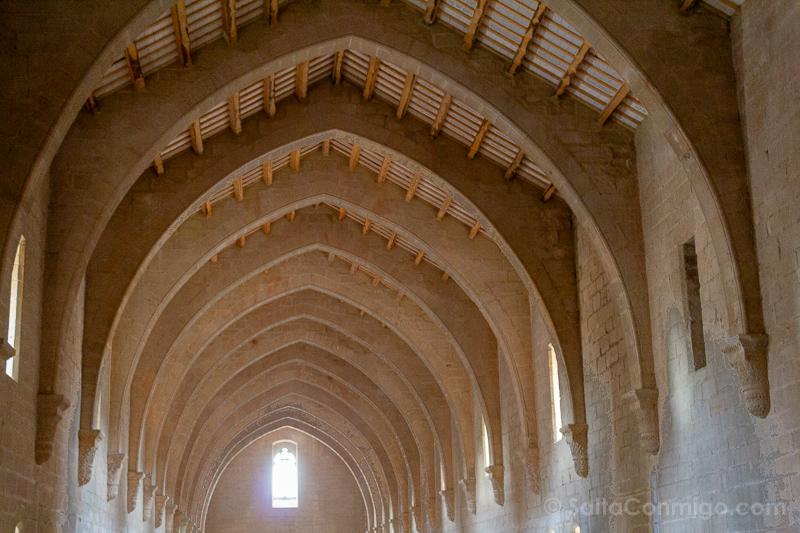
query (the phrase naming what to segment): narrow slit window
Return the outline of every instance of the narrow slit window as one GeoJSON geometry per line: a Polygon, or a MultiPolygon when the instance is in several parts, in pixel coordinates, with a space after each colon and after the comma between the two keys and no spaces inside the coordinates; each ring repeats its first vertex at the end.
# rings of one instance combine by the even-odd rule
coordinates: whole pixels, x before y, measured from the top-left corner
{"type": "Polygon", "coordinates": [[[690,339],[689,364],[692,369],[696,371],[706,366],[705,340],[704,335],[698,262],[694,238],[683,244],[683,263],[684,269],[686,306],[688,315],[688,332],[690,339]]]}
{"type": "Polygon", "coordinates": [[[484,466],[488,468],[491,464],[489,440],[487,427],[484,419],[482,417],[482,438],[483,448],[484,462],[484,466]]]}
{"type": "Polygon", "coordinates": [[[557,442],[561,440],[562,436],[560,429],[562,427],[561,406],[561,395],[557,359],[554,347],[550,343],[548,347],[550,374],[552,418],[553,433],[554,441],[557,442]]]}
{"type": "Polygon", "coordinates": [[[6,341],[14,350],[14,356],[6,360],[5,373],[14,380],[18,380],[19,364],[19,355],[22,308],[23,284],[24,270],[25,238],[21,237],[17,248],[12,271],[10,292],[9,315],[7,337],[6,341]]]}
{"type": "Polygon", "coordinates": [[[295,443],[287,441],[277,442],[273,447],[272,480],[272,508],[298,508],[298,477],[297,446],[295,443]]]}

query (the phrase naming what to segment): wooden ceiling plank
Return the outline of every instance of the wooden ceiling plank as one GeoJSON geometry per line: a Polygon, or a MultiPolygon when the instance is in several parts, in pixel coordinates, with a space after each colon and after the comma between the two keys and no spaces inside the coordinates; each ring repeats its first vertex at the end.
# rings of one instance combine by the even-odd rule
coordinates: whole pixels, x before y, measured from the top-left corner
{"type": "Polygon", "coordinates": [[[276,112],[275,83],[275,74],[273,74],[264,79],[264,109],[267,115],[271,118],[275,116],[276,112]]]}
{"type": "Polygon", "coordinates": [[[380,61],[376,56],[371,56],[364,89],[362,97],[366,101],[370,101],[374,93],[375,88],[379,71],[380,61]]]}
{"type": "Polygon", "coordinates": [[[222,5],[222,10],[223,32],[225,39],[231,44],[235,44],[238,40],[236,21],[236,11],[235,0],[220,0],[222,5]]]}
{"type": "Polygon", "coordinates": [[[172,12],[173,26],[178,54],[180,60],[183,66],[187,67],[192,65],[190,40],[189,38],[185,4],[185,0],[178,0],[175,6],[172,7],[172,12]]]}
{"type": "Polygon", "coordinates": [[[190,127],[190,133],[192,148],[194,152],[198,155],[203,155],[203,143],[200,125],[200,121],[196,120],[190,127]]]}
{"type": "Polygon", "coordinates": [[[461,49],[465,51],[470,51],[474,44],[476,35],[486,11],[489,1],[487,0],[478,0],[478,4],[474,12],[466,32],[464,42],[461,49]]]}
{"type": "Polygon", "coordinates": [[[240,96],[239,92],[235,92],[228,100],[229,123],[231,129],[235,135],[240,135],[242,131],[242,126],[240,106],[240,96]]]}
{"type": "Polygon", "coordinates": [[[141,92],[145,87],[145,82],[138,55],[138,52],[135,43],[130,43],[125,51],[125,55],[130,75],[133,81],[136,92],[141,92]]]}
{"type": "Polygon", "coordinates": [[[513,179],[521,163],[525,156],[524,151],[520,149],[511,165],[507,169],[504,175],[504,179],[509,180],[513,179]]]}
{"type": "Polygon", "coordinates": [[[473,159],[479,150],[483,140],[491,125],[491,123],[488,119],[484,119],[482,124],[475,137],[468,153],[468,158],[473,159]]]}
{"type": "Polygon", "coordinates": [[[414,84],[416,80],[416,75],[408,72],[406,78],[397,111],[397,118],[400,119],[404,118],[410,102],[410,98],[413,91],[414,84]]]}
{"type": "Polygon", "coordinates": [[[309,61],[305,61],[297,65],[296,76],[295,95],[299,102],[303,102],[306,100],[308,87],[308,83],[309,61]]]}
{"type": "Polygon", "coordinates": [[[527,53],[529,45],[532,41],[547,9],[544,3],[540,2],[538,7],[526,31],[513,59],[508,71],[511,75],[515,75],[524,58],[527,53]]]}
{"type": "Polygon", "coordinates": [[[415,173],[409,188],[405,197],[405,202],[410,202],[413,198],[415,194],[421,180],[421,176],[420,173],[415,173]]]}
{"type": "Polygon", "coordinates": [[[438,136],[444,123],[445,118],[449,110],[452,100],[452,96],[448,93],[446,93],[443,98],[438,111],[437,116],[432,126],[431,132],[431,136],[435,138],[438,136]]]}
{"type": "Polygon", "coordinates": [[[590,43],[584,41],[579,51],[572,61],[561,81],[554,95],[554,99],[560,97],[571,83],[572,78],[575,74],[580,64],[583,60],[591,47],[590,43]]]}
{"type": "Polygon", "coordinates": [[[598,119],[598,124],[603,126],[629,93],[631,88],[624,82],[608,104],[598,119]]]}

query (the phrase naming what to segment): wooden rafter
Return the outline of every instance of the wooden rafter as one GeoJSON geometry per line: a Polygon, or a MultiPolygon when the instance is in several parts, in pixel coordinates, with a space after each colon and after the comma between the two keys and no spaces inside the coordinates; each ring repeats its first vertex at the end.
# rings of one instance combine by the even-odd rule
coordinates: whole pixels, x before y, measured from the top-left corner
{"type": "Polygon", "coordinates": [[[387,250],[391,250],[393,247],[395,243],[397,237],[397,233],[393,231],[390,236],[387,245],[387,250]]]}
{"type": "Polygon", "coordinates": [[[556,189],[555,185],[551,184],[544,192],[542,195],[541,200],[543,202],[548,202],[555,193],[556,189]]]}
{"type": "Polygon", "coordinates": [[[375,286],[376,286],[380,283],[381,279],[380,276],[376,275],[375,275],[373,279],[372,285],[375,286]]]}
{"type": "Polygon", "coordinates": [[[429,25],[434,23],[437,16],[440,0],[427,0],[426,10],[424,20],[425,23],[429,25]]]}
{"type": "Polygon", "coordinates": [[[538,7],[526,31],[509,68],[509,74],[514,75],[521,64],[527,52],[529,45],[532,41],[546,11],[546,7],[544,3],[540,2],[538,7]]]}
{"type": "Polygon", "coordinates": [[[273,180],[273,161],[271,160],[263,163],[262,174],[262,180],[264,184],[268,186],[272,184],[273,180]]]}
{"type": "Polygon", "coordinates": [[[97,100],[94,91],[87,100],[86,105],[88,109],[92,115],[96,115],[99,111],[97,100]]]}
{"type": "Polygon", "coordinates": [[[415,265],[419,265],[424,257],[425,253],[423,250],[419,250],[419,251],[416,256],[414,262],[415,265]]]}
{"type": "Polygon", "coordinates": [[[364,310],[360,310],[359,315],[362,317],[364,317],[366,313],[364,310]]]}
{"type": "Polygon", "coordinates": [[[271,231],[271,222],[269,221],[262,225],[262,230],[265,235],[269,235],[271,231]]]}
{"type": "Polygon", "coordinates": [[[198,155],[202,155],[203,151],[203,143],[200,125],[200,121],[196,120],[190,127],[190,133],[192,148],[194,152],[198,155]]]}
{"type": "Polygon", "coordinates": [[[178,0],[175,6],[172,7],[172,12],[173,26],[178,54],[180,60],[183,65],[188,67],[192,64],[190,43],[186,15],[185,0],[178,0]]]}
{"type": "Polygon", "coordinates": [[[153,166],[158,176],[159,175],[160,176],[164,174],[164,168],[162,159],[160,155],[157,155],[154,160],[153,162],[153,166]]]}
{"type": "Polygon", "coordinates": [[[336,52],[334,61],[334,65],[332,75],[332,80],[335,85],[339,85],[341,81],[342,77],[342,67],[344,55],[344,50],[336,52]]]}
{"type": "Polygon", "coordinates": [[[220,0],[222,5],[222,13],[223,31],[225,39],[231,44],[235,44],[238,39],[236,21],[236,4],[235,0],[220,0]]]}
{"type": "Polygon", "coordinates": [[[265,0],[265,14],[268,13],[269,20],[269,24],[273,24],[277,23],[278,15],[278,0],[265,0]]]}
{"type": "Polygon", "coordinates": [[[437,116],[432,126],[431,132],[431,136],[435,138],[438,136],[444,123],[445,118],[449,110],[452,100],[452,96],[448,93],[446,93],[443,98],[438,111],[437,116]]]}
{"type": "Polygon", "coordinates": [[[145,82],[139,59],[137,48],[134,42],[128,45],[125,51],[125,55],[130,75],[132,79],[137,93],[145,89],[145,82]]]}
{"type": "Polygon", "coordinates": [[[273,74],[264,79],[264,101],[263,105],[266,113],[270,118],[274,117],[276,113],[275,82],[275,74],[273,74]]]}
{"type": "Polygon", "coordinates": [[[234,195],[238,202],[243,200],[243,179],[240,177],[233,180],[233,185],[234,195]]]}
{"type": "Polygon", "coordinates": [[[202,206],[202,210],[206,218],[209,218],[211,215],[211,204],[210,200],[207,200],[202,206]]]}
{"type": "Polygon", "coordinates": [[[237,239],[237,244],[239,247],[240,248],[244,248],[246,243],[246,237],[243,235],[237,239]]]}
{"type": "Polygon", "coordinates": [[[210,261],[213,263],[217,263],[218,261],[218,254],[214,254],[211,259],[210,261]]]}
{"type": "Polygon", "coordinates": [[[453,198],[449,195],[447,195],[440,209],[437,214],[437,220],[442,220],[446,214],[449,208],[453,198]]]}
{"type": "Polygon", "coordinates": [[[479,150],[483,140],[491,125],[491,122],[485,118],[475,137],[468,153],[468,158],[473,159],[479,150]]]}
{"type": "Polygon", "coordinates": [[[300,149],[295,149],[290,152],[290,166],[293,170],[297,171],[300,167],[300,160],[301,154],[300,149]]]}
{"type": "Polygon", "coordinates": [[[358,269],[358,264],[352,261],[350,271],[351,274],[355,274],[358,269]]]}
{"type": "Polygon", "coordinates": [[[559,85],[554,95],[555,98],[560,97],[571,83],[572,76],[574,76],[577,71],[578,67],[592,46],[586,41],[584,41],[581,47],[568,68],[559,85]]]}
{"type": "Polygon", "coordinates": [[[398,292],[396,299],[398,303],[403,299],[404,295],[404,293],[402,292],[398,292]]]}
{"type": "Polygon", "coordinates": [[[354,143],[351,153],[349,161],[349,169],[354,170],[358,164],[361,151],[361,146],[354,143]]]}
{"type": "Polygon", "coordinates": [[[346,216],[347,212],[345,208],[340,207],[338,210],[338,221],[343,221],[346,216]]]}
{"type": "Polygon", "coordinates": [[[405,197],[405,202],[410,202],[414,196],[421,180],[421,176],[419,173],[415,173],[413,177],[412,181],[405,197]]]}
{"type": "Polygon", "coordinates": [[[289,222],[293,222],[295,220],[296,212],[297,211],[293,210],[286,214],[286,217],[289,222]]]}
{"type": "Polygon", "coordinates": [[[479,27],[485,14],[489,1],[487,0],[478,0],[478,4],[474,12],[471,20],[466,32],[464,42],[461,48],[465,51],[471,50],[479,27]]]}
{"type": "Polygon", "coordinates": [[[235,92],[228,100],[229,123],[231,129],[235,135],[241,134],[242,130],[240,103],[240,96],[239,92],[235,92]]]}
{"type": "Polygon", "coordinates": [[[416,74],[408,73],[405,82],[397,110],[397,118],[402,119],[405,115],[407,111],[416,78],[416,74]]]}
{"type": "Polygon", "coordinates": [[[525,152],[520,149],[517,154],[511,165],[509,166],[504,175],[504,179],[511,180],[515,175],[521,163],[525,156],[525,152]]]}
{"type": "Polygon", "coordinates": [[[367,235],[370,229],[372,222],[370,219],[366,219],[362,229],[362,235],[367,235]]]}
{"type": "Polygon", "coordinates": [[[629,93],[631,88],[624,82],[608,104],[598,119],[598,124],[603,125],[607,121],[629,93]]]}
{"type": "Polygon", "coordinates": [[[388,174],[389,169],[391,165],[391,160],[387,157],[385,157],[382,164],[380,171],[379,170],[377,181],[378,185],[382,185],[386,179],[388,174]]]}
{"type": "Polygon", "coordinates": [[[377,57],[371,56],[363,93],[363,99],[368,101],[372,98],[376,84],[380,65],[380,61],[377,57]]]}
{"type": "Polygon", "coordinates": [[[308,84],[309,60],[301,63],[297,65],[296,74],[295,95],[299,102],[304,102],[307,96],[308,84]]]}
{"type": "Polygon", "coordinates": [[[687,11],[699,2],[699,0],[682,0],[681,5],[680,7],[681,11],[687,11]]]}
{"type": "Polygon", "coordinates": [[[322,146],[322,152],[324,156],[328,156],[330,152],[330,139],[327,139],[323,141],[322,146]]]}
{"type": "Polygon", "coordinates": [[[449,278],[450,277],[448,272],[444,272],[442,276],[442,279],[443,281],[447,281],[449,278]]]}
{"type": "Polygon", "coordinates": [[[469,236],[470,239],[474,239],[481,227],[480,223],[477,220],[470,231],[469,236]]]}

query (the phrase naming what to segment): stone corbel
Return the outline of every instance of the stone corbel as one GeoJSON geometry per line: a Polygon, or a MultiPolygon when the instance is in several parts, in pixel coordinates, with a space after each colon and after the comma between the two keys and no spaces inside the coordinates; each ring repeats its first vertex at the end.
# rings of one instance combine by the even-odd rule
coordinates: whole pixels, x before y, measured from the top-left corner
{"type": "Polygon", "coordinates": [[[98,429],[83,429],[79,431],[79,459],[78,482],[79,486],[86,485],[91,480],[93,469],[95,456],[99,445],[103,438],[101,431],[98,429]]]}
{"type": "Polygon", "coordinates": [[[172,503],[167,503],[165,513],[165,533],[173,533],[174,526],[175,520],[175,514],[177,510],[177,506],[172,503]]]}
{"type": "Polygon", "coordinates": [[[61,394],[49,394],[39,393],[37,399],[37,428],[35,444],[35,462],[40,465],[49,460],[52,455],[54,447],[55,434],[63,412],[70,406],[70,402],[61,394]]]}
{"type": "Polygon", "coordinates": [[[403,511],[405,512],[401,512],[401,518],[403,533],[412,533],[411,528],[411,514],[407,511],[403,511]]]}
{"type": "Polygon", "coordinates": [[[493,466],[486,467],[485,470],[492,485],[495,503],[500,506],[504,506],[504,469],[503,465],[491,465],[493,466]]]}
{"type": "Polygon", "coordinates": [[[143,521],[148,522],[151,518],[153,514],[155,494],[158,487],[154,485],[145,485],[143,492],[143,521]]]}
{"type": "Polygon", "coordinates": [[[764,334],[741,334],[727,341],[727,343],[720,348],[739,378],[747,409],[753,416],[764,418],[768,415],[771,405],[767,361],[768,336],[764,334]]]}
{"type": "Polygon", "coordinates": [[[12,358],[16,355],[16,351],[14,347],[13,347],[4,340],[0,345],[0,361],[5,361],[12,358]]]}
{"type": "Polygon", "coordinates": [[[158,529],[163,522],[164,518],[165,505],[169,501],[169,497],[164,495],[157,495],[155,498],[155,528],[158,529]]]}
{"type": "Polygon", "coordinates": [[[659,394],[657,389],[635,389],[633,392],[633,405],[636,412],[639,427],[640,441],[643,449],[651,455],[657,455],[660,448],[659,417],[658,408],[658,398],[659,394]]]}
{"type": "Polygon", "coordinates": [[[538,446],[534,444],[529,446],[525,451],[525,464],[529,486],[531,491],[539,495],[541,482],[540,471],[540,455],[538,446]]]}
{"type": "Polygon", "coordinates": [[[418,533],[423,533],[422,514],[421,507],[417,506],[412,506],[410,509],[414,519],[415,527],[418,533]]]}
{"type": "Polygon", "coordinates": [[[455,518],[454,513],[454,503],[455,493],[453,489],[445,489],[440,492],[444,502],[446,514],[449,520],[453,522],[455,518]]]}
{"type": "Polygon", "coordinates": [[[589,472],[588,453],[588,424],[569,424],[559,430],[564,436],[570,448],[576,473],[581,477],[587,478],[589,472]]]}
{"type": "Polygon", "coordinates": [[[427,499],[426,504],[426,509],[428,517],[429,522],[433,528],[437,527],[436,502],[436,498],[432,497],[427,499]]]}
{"type": "Polygon", "coordinates": [[[467,507],[470,513],[475,514],[477,509],[476,501],[476,480],[473,478],[468,478],[460,480],[460,484],[465,494],[466,499],[467,507]]]}
{"type": "Polygon", "coordinates": [[[107,457],[107,490],[107,501],[112,501],[118,496],[122,470],[122,468],[126,455],[118,453],[116,454],[109,454],[107,457]]]}
{"type": "Polygon", "coordinates": [[[127,474],[127,481],[128,485],[127,490],[127,494],[128,500],[127,505],[128,513],[132,513],[136,508],[140,484],[145,474],[141,472],[133,472],[129,471],[127,474]]]}

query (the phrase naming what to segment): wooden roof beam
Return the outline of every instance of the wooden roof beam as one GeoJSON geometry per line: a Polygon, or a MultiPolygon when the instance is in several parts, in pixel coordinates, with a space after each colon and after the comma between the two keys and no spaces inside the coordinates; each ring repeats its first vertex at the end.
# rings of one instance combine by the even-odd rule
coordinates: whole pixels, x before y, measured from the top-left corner
{"type": "Polygon", "coordinates": [[[358,265],[356,262],[352,262],[351,265],[350,272],[351,274],[355,274],[358,269],[358,265]]]}
{"type": "Polygon", "coordinates": [[[465,51],[470,51],[473,46],[475,38],[489,3],[489,0],[478,0],[478,3],[466,32],[464,42],[461,48],[465,51]]]}
{"type": "Polygon", "coordinates": [[[203,155],[203,143],[200,125],[200,121],[196,120],[190,127],[190,133],[192,148],[194,152],[198,155],[203,155]]]}
{"type": "Polygon", "coordinates": [[[290,167],[295,171],[299,170],[300,166],[300,162],[301,154],[300,149],[295,149],[290,152],[290,167]]]}
{"type": "Polygon", "coordinates": [[[444,123],[445,118],[449,110],[452,100],[452,96],[448,93],[446,93],[443,98],[438,111],[437,116],[432,126],[431,132],[431,136],[435,138],[438,136],[444,123]]]}
{"type": "Polygon", "coordinates": [[[237,239],[237,244],[239,247],[240,248],[244,248],[246,243],[246,237],[243,235],[237,239]]]}
{"type": "Polygon", "coordinates": [[[437,16],[440,0],[428,0],[427,2],[425,15],[424,18],[424,22],[429,25],[434,23],[437,16]]]}
{"type": "Polygon", "coordinates": [[[238,40],[236,21],[236,11],[235,0],[220,0],[222,5],[222,11],[223,31],[225,39],[231,44],[235,44],[238,40]]]}
{"type": "Polygon", "coordinates": [[[450,277],[448,272],[443,272],[442,279],[443,281],[447,281],[449,278],[450,277]]]}
{"type": "Polygon", "coordinates": [[[517,154],[511,165],[509,166],[504,175],[504,179],[509,180],[513,179],[521,163],[525,156],[524,151],[520,149],[517,154]]]}
{"type": "Polygon", "coordinates": [[[96,97],[94,92],[92,92],[87,100],[86,105],[89,111],[92,115],[96,115],[99,111],[99,107],[97,102],[96,97]]]}
{"type": "Polygon", "coordinates": [[[393,231],[390,236],[387,245],[387,250],[391,250],[394,246],[397,238],[397,233],[393,231]]]}
{"type": "Polygon", "coordinates": [[[308,83],[309,61],[305,61],[297,65],[296,74],[295,95],[299,102],[303,102],[306,100],[308,87],[308,83]]]}
{"type": "Polygon", "coordinates": [[[383,184],[387,177],[389,169],[391,165],[391,161],[388,157],[384,157],[382,165],[378,175],[377,182],[379,186],[383,184]]]}
{"type": "Polygon", "coordinates": [[[240,135],[242,131],[241,115],[240,108],[240,94],[237,92],[228,98],[228,102],[229,124],[231,129],[235,135],[240,135]]]}
{"type": "Polygon", "coordinates": [[[413,87],[416,80],[416,75],[408,72],[405,82],[397,110],[397,118],[400,119],[404,118],[410,102],[410,98],[413,91],[413,87]]]}
{"type": "Polygon", "coordinates": [[[344,55],[344,50],[335,53],[334,64],[332,75],[332,80],[335,85],[339,85],[341,81],[342,77],[342,67],[344,55]]]}
{"type": "Polygon", "coordinates": [[[442,220],[450,206],[452,202],[453,196],[447,195],[437,215],[437,220],[442,220]]]}
{"type": "Polygon", "coordinates": [[[491,123],[488,119],[484,119],[484,120],[474,139],[470,149],[468,153],[468,158],[473,159],[479,150],[483,140],[491,125],[491,123]]]}
{"type": "Polygon", "coordinates": [[[511,75],[515,75],[518,68],[521,64],[528,50],[529,44],[532,42],[536,32],[544,16],[546,9],[545,4],[540,1],[539,5],[526,31],[514,57],[508,71],[511,75]]]}
{"type": "Polygon", "coordinates": [[[415,265],[419,265],[424,257],[425,253],[423,250],[420,250],[415,258],[414,263],[415,265]]]}
{"type": "Polygon", "coordinates": [[[213,263],[217,263],[218,261],[218,254],[214,254],[211,259],[212,264],[213,263]]]}
{"type": "Polygon", "coordinates": [[[542,195],[541,200],[543,202],[548,202],[555,193],[556,189],[555,185],[551,184],[544,192],[542,195]]]}
{"type": "Polygon", "coordinates": [[[295,219],[296,214],[296,210],[293,210],[291,211],[285,215],[286,217],[289,222],[293,222],[295,219]]]}
{"type": "Polygon", "coordinates": [[[554,99],[560,97],[571,83],[571,79],[577,71],[578,67],[592,46],[586,41],[584,41],[581,47],[568,68],[559,85],[554,95],[554,99]]]}
{"type": "Polygon", "coordinates": [[[346,216],[347,212],[345,208],[340,207],[338,210],[338,220],[339,222],[343,221],[346,216]]]}
{"type": "Polygon", "coordinates": [[[153,162],[153,166],[158,176],[159,176],[163,175],[165,171],[164,168],[162,158],[160,154],[155,157],[155,158],[153,162]]]}
{"type": "Polygon", "coordinates": [[[129,71],[131,77],[136,91],[141,92],[145,87],[145,82],[138,55],[138,52],[135,43],[130,43],[125,51],[125,56],[129,71]]]}
{"type": "Polygon", "coordinates": [[[380,283],[381,279],[380,276],[376,275],[375,275],[373,279],[372,285],[375,286],[376,286],[380,283]]]}
{"type": "Polygon", "coordinates": [[[421,180],[421,176],[419,173],[415,173],[413,177],[412,181],[405,197],[405,202],[410,202],[414,196],[421,180]]]}
{"type": "Polygon", "coordinates": [[[698,1],[700,0],[682,0],[681,3],[680,10],[682,11],[686,11],[690,9],[700,2],[698,1]]]}
{"type": "Polygon", "coordinates": [[[366,236],[370,229],[372,224],[372,222],[370,219],[366,219],[362,229],[362,235],[366,236]]]}
{"type": "Polygon", "coordinates": [[[265,0],[265,14],[269,13],[268,14],[269,20],[269,24],[273,24],[277,23],[278,15],[278,0],[265,0]]]}
{"type": "Polygon", "coordinates": [[[358,164],[361,151],[361,145],[354,144],[352,148],[350,157],[349,162],[349,169],[354,170],[358,164]]]}
{"type": "Polygon", "coordinates": [[[377,57],[371,56],[363,94],[363,99],[368,101],[372,98],[375,88],[379,71],[380,61],[377,57]]]}
{"type": "Polygon", "coordinates": [[[470,231],[469,236],[470,239],[474,239],[481,227],[480,223],[477,220],[474,225],[472,227],[470,231]]]}
{"type": "Polygon", "coordinates": [[[211,215],[211,205],[210,200],[208,200],[202,204],[202,210],[206,218],[209,218],[211,215]]]}
{"type": "Polygon", "coordinates": [[[264,163],[262,169],[262,180],[264,184],[268,186],[272,185],[273,181],[273,161],[271,160],[264,163]]]}
{"type": "Polygon", "coordinates": [[[606,107],[598,119],[598,125],[604,125],[606,122],[623,101],[630,91],[629,86],[625,83],[623,83],[606,107]]]}
{"type": "Polygon", "coordinates": [[[264,102],[263,104],[265,112],[270,118],[274,117],[276,113],[275,82],[275,74],[273,74],[264,79],[264,102]]]}
{"type": "Polygon", "coordinates": [[[178,54],[181,64],[187,67],[192,64],[190,43],[186,15],[185,0],[178,0],[175,6],[172,7],[172,12],[173,26],[178,54]]]}
{"type": "Polygon", "coordinates": [[[268,221],[262,225],[262,230],[265,235],[269,235],[271,231],[271,223],[272,222],[268,221]]]}
{"type": "Polygon", "coordinates": [[[235,198],[239,201],[243,201],[243,179],[240,177],[233,180],[233,189],[235,198]]]}

